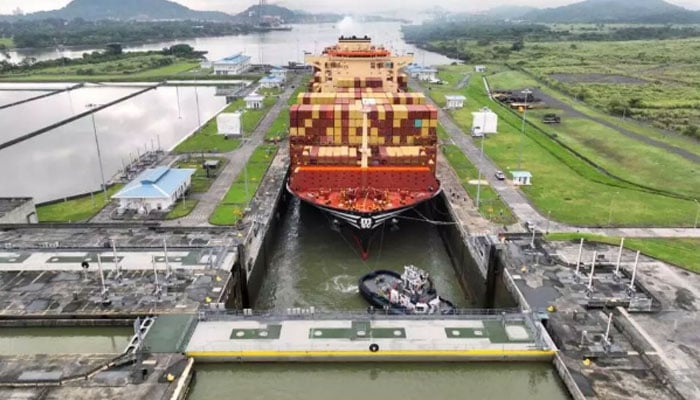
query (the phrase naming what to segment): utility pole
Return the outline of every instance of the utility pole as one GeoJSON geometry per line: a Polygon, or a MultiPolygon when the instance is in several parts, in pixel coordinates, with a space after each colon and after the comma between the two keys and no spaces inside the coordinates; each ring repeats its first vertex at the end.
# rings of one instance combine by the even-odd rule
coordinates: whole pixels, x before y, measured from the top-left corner
{"type": "MultiPolygon", "coordinates": [[[[91,119],[93,128],[93,132],[95,141],[99,165],[102,185],[102,189],[104,194],[105,204],[108,201],[107,194],[103,165],[97,132],[96,126],[95,115],[94,110],[91,114],[91,119]]],[[[95,104],[90,104],[86,106],[91,109],[100,106],[95,104]]]]}
{"type": "Polygon", "coordinates": [[[525,95],[525,100],[521,125],[521,130],[520,147],[518,163],[518,169],[522,168],[521,167],[523,156],[524,135],[527,109],[528,107],[528,99],[532,92],[531,90],[525,88],[521,93],[525,95]]]}

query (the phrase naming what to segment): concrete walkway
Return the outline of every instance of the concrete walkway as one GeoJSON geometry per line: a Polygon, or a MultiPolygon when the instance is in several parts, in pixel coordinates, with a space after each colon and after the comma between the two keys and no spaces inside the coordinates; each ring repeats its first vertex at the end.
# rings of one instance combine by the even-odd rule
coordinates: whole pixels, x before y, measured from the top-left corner
{"type": "Polygon", "coordinates": [[[199,322],[186,348],[186,354],[196,360],[214,361],[328,361],[364,360],[369,361],[392,360],[538,360],[551,359],[555,351],[518,314],[504,319],[497,318],[413,319],[370,320],[366,317],[356,320],[314,318],[307,320],[276,320],[270,321],[250,319],[199,322]]]}
{"type": "Polygon", "coordinates": [[[241,172],[257,146],[263,143],[265,135],[272,124],[284,107],[288,106],[288,100],[303,77],[302,75],[296,75],[280,96],[276,103],[264,117],[249,138],[244,138],[241,146],[234,151],[216,155],[228,159],[228,163],[220,172],[208,191],[200,195],[198,204],[190,214],[177,220],[163,222],[162,226],[179,226],[194,227],[211,226],[208,221],[210,216],[223,198],[236,178],[241,172]]]}
{"type": "Polygon", "coordinates": [[[451,142],[459,147],[475,166],[481,166],[482,176],[508,205],[519,220],[523,222],[528,221],[542,231],[548,228],[549,232],[579,232],[597,234],[609,236],[638,237],[689,237],[700,238],[700,229],[694,228],[592,228],[571,226],[548,219],[537,211],[522,192],[507,180],[501,182],[495,178],[495,172],[500,169],[485,153],[481,159],[480,149],[457,125],[449,114],[437,106],[429,96],[425,88],[417,84],[413,83],[414,90],[426,92],[427,101],[437,107],[439,121],[450,136],[451,142]]]}

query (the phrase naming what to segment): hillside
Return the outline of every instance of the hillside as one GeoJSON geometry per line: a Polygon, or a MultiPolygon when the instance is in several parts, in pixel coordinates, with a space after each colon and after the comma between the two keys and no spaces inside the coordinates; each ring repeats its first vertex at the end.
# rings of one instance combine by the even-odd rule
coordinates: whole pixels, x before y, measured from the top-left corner
{"type": "Polygon", "coordinates": [[[74,0],[63,8],[56,10],[33,13],[18,17],[10,16],[2,16],[6,19],[41,19],[54,18],[70,20],[77,18],[88,20],[101,20],[105,19],[120,20],[197,20],[220,21],[230,21],[232,16],[223,12],[203,11],[196,11],[174,2],[166,0],[74,0]]]}
{"type": "Polygon", "coordinates": [[[531,11],[523,15],[522,19],[534,22],[557,23],[609,23],[613,22],[640,23],[695,23],[700,22],[700,12],[691,11],[681,7],[670,4],[662,0],[588,0],[565,6],[531,11]]]}
{"type": "Polygon", "coordinates": [[[301,11],[296,11],[283,7],[275,5],[255,5],[248,8],[242,12],[233,16],[234,22],[245,24],[255,24],[259,23],[261,15],[279,18],[283,24],[310,23],[335,22],[342,20],[343,16],[338,14],[312,14],[301,11]]]}

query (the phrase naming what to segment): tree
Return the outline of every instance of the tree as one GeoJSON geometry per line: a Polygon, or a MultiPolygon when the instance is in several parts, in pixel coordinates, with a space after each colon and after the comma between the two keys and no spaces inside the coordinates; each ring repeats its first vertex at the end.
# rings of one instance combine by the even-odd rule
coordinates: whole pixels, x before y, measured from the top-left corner
{"type": "Polygon", "coordinates": [[[119,55],[123,53],[123,49],[121,44],[119,43],[111,43],[106,45],[105,52],[106,55],[119,55]]]}
{"type": "Polygon", "coordinates": [[[512,44],[511,49],[513,51],[519,51],[523,50],[525,46],[524,44],[524,40],[521,38],[520,38],[512,44]]]}

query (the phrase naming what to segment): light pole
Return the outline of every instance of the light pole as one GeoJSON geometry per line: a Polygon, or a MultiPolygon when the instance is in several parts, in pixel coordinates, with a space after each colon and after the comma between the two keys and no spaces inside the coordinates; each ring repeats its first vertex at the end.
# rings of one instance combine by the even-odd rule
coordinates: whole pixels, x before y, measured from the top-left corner
{"type": "MultiPolygon", "coordinates": [[[[95,111],[91,112],[91,117],[95,142],[99,165],[103,192],[104,193],[105,203],[108,201],[107,194],[103,165],[97,132],[96,126],[95,115],[95,111]]],[[[93,109],[101,105],[95,104],[89,104],[85,106],[90,109],[93,109]]]]}
{"type": "Polygon", "coordinates": [[[480,197],[481,175],[481,169],[483,162],[484,144],[485,138],[485,134],[482,133],[481,142],[481,149],[478,170],[477,190],[476,199],[476,205],[477,211],[478,211],[480,203],[480,197]]]}
{"type": "Polygon", "coordinates": [[[519,155],[518,164],[518,169],[522,168],[521,167],[523,155],[524,135],[527,107],[528,109],[528,99],[532,92],[530,89],[526,89],[520,92],[525,95],[525,100],[522,119],[521,126],[521,131],[519,155]]]}

